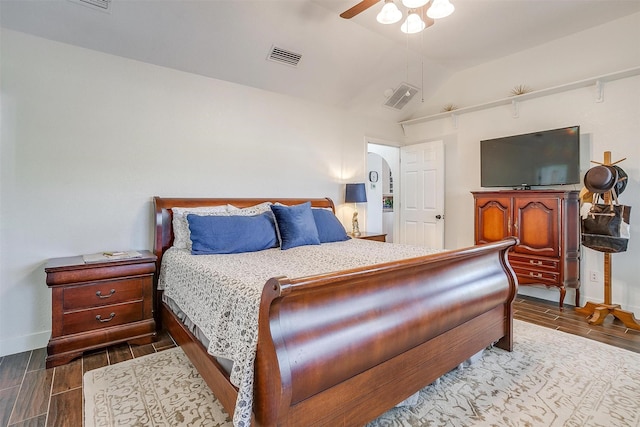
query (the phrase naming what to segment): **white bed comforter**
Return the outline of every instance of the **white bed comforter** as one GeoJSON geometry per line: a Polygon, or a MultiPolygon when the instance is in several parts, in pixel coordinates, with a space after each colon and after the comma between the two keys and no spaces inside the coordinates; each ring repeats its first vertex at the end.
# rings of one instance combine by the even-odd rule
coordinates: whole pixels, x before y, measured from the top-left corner
{"type": "Polygon", "coordinates": [[[280,276],[296,278],[431,254],[438,250],[406,245],[386,244],[358,239],[347,240],[349,241],[297,247],[283,251],[278,248],[258,252],[223,255],[191,255],[187,249],[170,248],[163,256],[158,287],[179,306],[200,329],[210,341],[208,352],[215,357],[222,357],[233,361],[233,367],[230,377],[233,384],[239,389],[233,422],[235,426],[249,427],[251,418],[254,374],[254,360],[256,354],[259,304],[263,287],[269,278],[280,276]]]}

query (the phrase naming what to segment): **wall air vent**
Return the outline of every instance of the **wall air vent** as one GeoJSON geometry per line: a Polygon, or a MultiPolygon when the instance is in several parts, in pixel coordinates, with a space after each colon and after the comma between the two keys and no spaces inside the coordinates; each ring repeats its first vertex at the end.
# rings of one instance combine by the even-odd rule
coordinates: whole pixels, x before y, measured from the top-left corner
{"type": "Polygon", "coordinates": [[[276,62],[294,67],[298,67],[297,66],[301,59],[302,55],[282,48],[276,46],[272,46],[267,59],[271,61],[276,62]]]}
{"type": "Polygon", "coordinates": [[[111,6],[112,0],[68,0],[74,3],[89,7],[95,10],[99,10],[105,12],[111,12],[111,6]]]}
{"type": "Polygon", "coordinates": [[[387,100],[384,104],[384,106],[398,110],[400,110],[419,92],[418,88],[411,86],[406,83],[401,83],[399,86],[387,100]]]}

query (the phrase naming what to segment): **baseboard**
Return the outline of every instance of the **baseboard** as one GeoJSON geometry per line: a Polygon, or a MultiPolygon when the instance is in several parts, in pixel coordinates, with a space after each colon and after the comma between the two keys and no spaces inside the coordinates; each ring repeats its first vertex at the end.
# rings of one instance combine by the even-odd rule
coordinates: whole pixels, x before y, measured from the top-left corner
{"type": "Polygon", "coordinates": [[[0,357],[46,347],[52,331],[48,330],[32,334],[9,338],[11,339],[0,340],[0,357]]]}

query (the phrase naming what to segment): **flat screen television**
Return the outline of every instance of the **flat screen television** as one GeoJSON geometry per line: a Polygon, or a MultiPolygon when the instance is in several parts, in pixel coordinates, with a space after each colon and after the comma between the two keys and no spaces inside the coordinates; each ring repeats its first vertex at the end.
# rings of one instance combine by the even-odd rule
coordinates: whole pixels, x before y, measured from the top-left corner
{"type": "Polygon", "coordinates": [[[580,169],[580,138],[579,125],[564,128],[498,138],[481,141],[481,187],[498,187],[529,188],[533,186],[546,186],[570,184],[576,184],[581,182],[580,169]]]}

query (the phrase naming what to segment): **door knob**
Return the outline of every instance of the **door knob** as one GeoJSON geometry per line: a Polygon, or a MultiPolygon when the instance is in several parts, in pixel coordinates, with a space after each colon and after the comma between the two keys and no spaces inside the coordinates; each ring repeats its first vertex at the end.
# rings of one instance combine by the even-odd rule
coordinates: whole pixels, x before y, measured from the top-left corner
{"type": "Polygon", "coordinates": [[[443,216],[439,214],[435,216],[436,220],[437,218],[438,220],[443,218],[443,216]]]}

